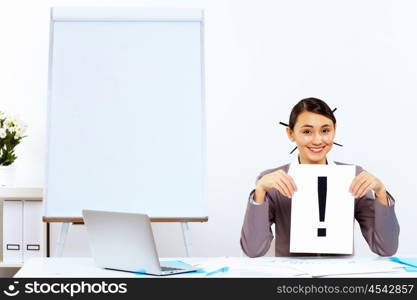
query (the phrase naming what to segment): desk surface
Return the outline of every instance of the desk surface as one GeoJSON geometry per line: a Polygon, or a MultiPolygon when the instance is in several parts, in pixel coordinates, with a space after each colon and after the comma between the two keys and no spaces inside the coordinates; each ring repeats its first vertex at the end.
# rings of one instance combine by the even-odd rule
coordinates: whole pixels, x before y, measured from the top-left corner
{"type": "MultiPolygon", "coordinates": [[[[229,271],[216,273],[209,277],[322,277],[417,277],[417,272],[406,272],[402,265],[390,261],[386,258],[342,258],[334,259],[288,258],[266,257],[255,258],[239,257],[226,257],[204,258],[165,258],[160,261],[170,261],[177,260],[194,265],[199,264],[218,266],[229,266],[229,271]],[[295,276],[293,265],[297,268],[306,266],[308,270],[320,270],[320,272],[313,271],[303,272],[298,272],[295,276]],[[336,269],[345,274],[334,274],[336,269]],[[379,270],[376,272],[363,272],[367,270],[379,270]],[[327,271],[333,274],[322,275],[327,271]],[[360,270],[361,274],[351,270],[360,270]],[[311,275],[315,272],[320,275],[311,275]]],[[[54,257],[52,258],[33,258],[26,262],[20,270],[16,273],[15,277],[21,278],[30,277],[66,277],[70,278],[83,277],[97,277],[102,278],[111,277],[132,277],[136,278],[151,277],[156,277],[120,271],[109,270],[97,267],[92,258],[69,257],[60,258],[54,257]]],[[[183,274],[173,275],[167,277],[206,277],[207,273],[187,273],[183,274]]]]}

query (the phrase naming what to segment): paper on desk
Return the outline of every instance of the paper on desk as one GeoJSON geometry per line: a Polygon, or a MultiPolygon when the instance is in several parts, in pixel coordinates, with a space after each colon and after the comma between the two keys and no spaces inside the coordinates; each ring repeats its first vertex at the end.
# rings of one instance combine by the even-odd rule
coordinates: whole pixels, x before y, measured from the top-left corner
{"type": "Polygon", "coordinates": [[[393,262],[386,260],[374,260],[370,261],[365,259],[336,259],[290,259],[285,262],[280,262],[283,264],[287,264],[314,277],[321,277],[335,275],[361,274],[382,273],[397,272],[402,269],[393,262]]]}
{"type": "Polygon", "coordinates": [[[417,272],[417,258],[407,258],[391,257],[390,260],[397,263],[401,264],[409,267],[405,267],[404,270],[407,272],[417,272]]]}
{"type": "Polygon", "coordinates": [[[206,259],[204,260],[200,260],[196,262],[193,263],[193,266],[206,273],[206,276],[211,276],[215,275],[218,276],[229,271],[230,269],[226,260],[222,259],[206,259]]]}
{"type": "Polygon", "coordinates": [[[237,271],[239,276],[258,277],[293,277],[297,276],[308,275],[307,273],[301,270],[288,266],[281,264],[264,264],[266,265],[248,266],[243,266],[233,269],[237,271]]]}
{"type": "Polygon", "coordinates": [[[257,277],[290,277],[303,275],[307,274],[305,272],[288,265],[283,265],[272,262],[267,260],[250,258],[218,258],[214,259],[208,259],[195,264],[193,265],[198,268],[201,268],[209,274],[232,276],[257,277]],[[225,272],[221,270],[227,267],[227,274],[220,274],[225,272]]]}
{"type": "Polygon", "coordinates": [[[354,198],[349,192],[349,187],[355,176],[355,167],[350,165],[335,165],[291,164],[288,174],[293,177],[298,189],[293,196],[291,200],[291,216],[290,249],[290,253],[313,253],[352,254],[353,247],[354,198]],[[320,215],[319,194],[324,196],[325,203],[323,213],[320,215]]]}

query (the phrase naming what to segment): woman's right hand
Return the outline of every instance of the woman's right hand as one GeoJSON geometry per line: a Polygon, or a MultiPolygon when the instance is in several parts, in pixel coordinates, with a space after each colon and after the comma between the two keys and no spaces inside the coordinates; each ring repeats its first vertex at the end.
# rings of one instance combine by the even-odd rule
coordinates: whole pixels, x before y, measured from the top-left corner
{"type": "Polygon", "coordinates": [[[291,198],[297,189],[296,185],[292,177],[288,175],[285,171],[281,170],[277,170],[277,171],[267,174],[257,181],[255,193],[255,198],[254,200],[258,203],[263,203],[265,199],[265,195],[267,190],[271,188],[277,189],[280,193],[289,198],[291,198]]]}

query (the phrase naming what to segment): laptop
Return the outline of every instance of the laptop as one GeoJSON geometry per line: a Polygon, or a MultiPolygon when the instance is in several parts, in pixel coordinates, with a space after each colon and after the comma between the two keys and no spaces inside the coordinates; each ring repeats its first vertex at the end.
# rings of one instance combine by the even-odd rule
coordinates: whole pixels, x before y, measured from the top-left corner
{"type": "Polygon", "coordinates": [[[149,218],[146,214],[117,212],[90,210],[83,210],[82,212],[87,231],[90,246],[94,260],[98,266],[107,269],[163,276],[196,271],[198,269],[191,267],[183,267],[172,264],[161,264],[157,252],[149,218]]]}

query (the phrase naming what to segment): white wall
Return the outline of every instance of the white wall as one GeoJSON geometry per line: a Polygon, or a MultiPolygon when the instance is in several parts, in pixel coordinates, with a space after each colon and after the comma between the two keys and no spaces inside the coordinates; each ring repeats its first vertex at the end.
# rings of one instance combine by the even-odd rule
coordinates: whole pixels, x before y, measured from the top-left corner
{"type": "MultiPolygon", "coordinates": [[[[0,50],[0,109],[18,113],[29,125],[29,135],[18,148],[17,184],[34,186],[43,185],[43,167],[45,156],[45,130],[49,19],[49,6],[108,6],[197,7],[206,9],[206,72],[207,104],[209,223],[191,224],[192,255],[200,256],[240,255],[239,237],[248,194],[258,173],[262,170],[284,164],[290,159],[289,152],[294,146],[288,142],[283,128],[278,125],[278,121],[287,121],[292,106],[303,97],[314,96],[324,99],[332,107],[338,107],[336,114],[338,122],[336,141],[345,146],[331,152],[333,160],[358,164],[381,179],[397,200],[396,209],[401,228],[399,254],[417,253],[417,244],[414,232],[416,225],[414,214],[417,210],[417,205],[414,197],[417,193],[415,151],[417,134],[414,129],[417,93],[415,85],[417,77],[417,12],[416,1],[374,0],[362,1],[306,0],[254,1],[225,0],[189,1],[172,0],[128,1],[53,1],[3,0],[0,5],[0,35],[2,39],[0,50]]],[[[161,256],[184,256],[180,224],[154,224],[155,233],[161,256]]],[[[83,256],[89,253],[83,226],[73,226],[71,230],[64,256],[83,256]]],[[[355,235],[357,255],[369,255],[370,251],[357,231],[355,235]]],[[[52,229],[55,240],[59,228],[55,224],[52,229]]]]}

